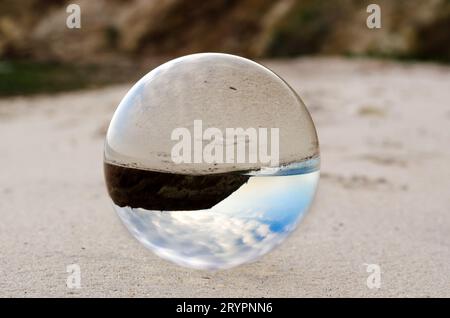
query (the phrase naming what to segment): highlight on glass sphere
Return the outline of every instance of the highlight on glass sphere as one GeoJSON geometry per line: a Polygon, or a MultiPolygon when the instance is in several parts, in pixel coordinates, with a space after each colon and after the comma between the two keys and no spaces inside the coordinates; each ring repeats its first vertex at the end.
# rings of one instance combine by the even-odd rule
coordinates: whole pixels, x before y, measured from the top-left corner
{"type": "Polygon", "coordinates": [[[294,230],[309,207],[314,196],[319,176],[319,146],[314,124],[304,104],[292,88],[274,72],[253,61],[233,55],[217,53],[200,53],[174,59],[154,69],[137,82],[124,97],[114,114],[107,132],[104,154],[104,170],[107,188],[115,210],[131,234],[146,247],[164,259],[192,268],[213,270],[229,268],[258,259],[278,245],[294,230]]]}

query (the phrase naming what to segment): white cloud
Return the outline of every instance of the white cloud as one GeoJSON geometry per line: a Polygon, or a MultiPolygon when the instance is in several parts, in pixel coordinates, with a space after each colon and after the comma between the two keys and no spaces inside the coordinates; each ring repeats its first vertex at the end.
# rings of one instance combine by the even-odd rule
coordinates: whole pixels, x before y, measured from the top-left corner
{"type": "Polygon", "coordinates": [[[116,207],[117,212],[127,227],[140,242],[160,256],[181,265],[204,269],[215,269],[231,267],[254,259],[270,250],[281,242],[286,236],[288,232],[271,232],[269,225],[262,222],[258,219],[224,215],[211,210],[198,211],[164,212],[147,211],[139,209],[124,208],[116,207]]]}

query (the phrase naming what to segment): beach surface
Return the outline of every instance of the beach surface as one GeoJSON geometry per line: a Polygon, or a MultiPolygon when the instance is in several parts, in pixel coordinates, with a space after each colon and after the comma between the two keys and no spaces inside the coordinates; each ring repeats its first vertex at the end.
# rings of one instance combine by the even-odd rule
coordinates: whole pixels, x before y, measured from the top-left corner
{"type": "Polygon", "coordinates": [[[162,260],[146,249],[128,233],[113,210],[103,179],[103,146],[106,130],[115,108],[132,84],[60,94],[0,99],[0,217],[0,297],[91,297],[133,296],[154,297],[347,297],[450,297],[450,66],[427,63],[402,63],[376,60],[329,58],[303,58],[291,60],[261,61],[284,78],[299,94],[310,111],[317,128],[321,150],[321,177],[315,200],[309,212],[297,229],[281,246],[255,262],[228,270],[211,272],[187,269],[162,260]],[[65,269],[72,264],[79,265],[81,272],[81,289],[71,289],[65,284],[69,274],[65,269]],[[381,269],[381,284],[375,289],[367,280],[373,268],[381,269]]]}

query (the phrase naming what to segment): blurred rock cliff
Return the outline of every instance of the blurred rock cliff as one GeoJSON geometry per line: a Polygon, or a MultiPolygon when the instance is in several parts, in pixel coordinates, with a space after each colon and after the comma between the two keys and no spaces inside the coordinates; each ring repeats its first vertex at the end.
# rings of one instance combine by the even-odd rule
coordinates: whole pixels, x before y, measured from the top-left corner
{"type": "Polygon", "coordinates": [[[450,1],[446,0],[390,0],[365,1],[345,0],[334,1],[318,0],[282,0],[278,1],[260,0],[214,0],[204,1],[170,0],[153,1],[135,0],[85,0],[73,1],[51,0],[46,1],[32,0],[0,0],[0,58],[89,63],[104,60],[143,58],[149,56],[172,56],[204,51],[216,51],[232,53],[250,57],[282,57],[306,54],[328,54],[367,55],[423,59],[450,60],[450,1]],[[369,29],[366,25],[367,14],[366,9],[369,3],[378,3],[382,11],[382,29],[369,29]],[[66,6],[71,3],[79,4],[81,9],[81,29],[66,28],[66,6]]]}

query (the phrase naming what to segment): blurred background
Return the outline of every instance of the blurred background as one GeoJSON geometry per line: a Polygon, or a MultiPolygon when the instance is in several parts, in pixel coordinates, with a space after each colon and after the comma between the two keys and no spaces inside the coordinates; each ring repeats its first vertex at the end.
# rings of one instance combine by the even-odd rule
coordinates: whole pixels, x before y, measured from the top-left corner
{"type": "Polygon", "coordinates": [[[381,0],[375,1],[382,9],[382,29],[370,29],[366,26],[367,6],[374,1],[348,0],[331,1],[323,0],[282,0],[278,1],[260,0],[217,0],[203,1],[163,0],[159,1],[127,0],[66,1],[62,0],[0,0],[0,95],[18,95],[61,91],[136,80],[153,67],[171,58],[191,53],[208,51],[225,52],[258,59],[295,57],[303,55],[339,55],[348,57],[365,56],[409,60],[429,60],[449,63],[450,56],[450,0],[399,0],[395,1],[381,0]],[[67,7],[71,3],[77,3],[81,9],[81,29],[66,28],[67,7]]]}
{"type": "MultiPolygon", "coordinates": [[[[450,0],[337,0],[240,0],[160,0],[78,0],[0,0],[0,168],[0,296],[41,296],[273,297],[363,297],[450,297],[450,149],[447,144],[450,139],[450,0]],[[114,110],[135,81],[161,63],[181,55],[205,51],[227,52],[255,59],[276,72],[302,97],[316,125],[321,150],[321,178],[315,200],[308,214],[286,243],[257,262],[224,272],[208,273],[188,270],[163,261],[130,237],[114,214],[105,187],[103,171],[103,151],[105,135],[114,110]],[[82,289],[68,289],[66,266],[79,263],[82,273],[82,289]],[[71,2],[81,7],[81,28],[68,29],[66,9],[71,2]],[[370,14],[366,10],[371,2],[381,6],[381,29],[368,29],[366,22],[370,14]],[[382,275],[381,289],[369,289],[367,264],[380,264],[382,275]]],[[[272,105],[274,114],[284,111],[282,105],[272,105]]]]}

